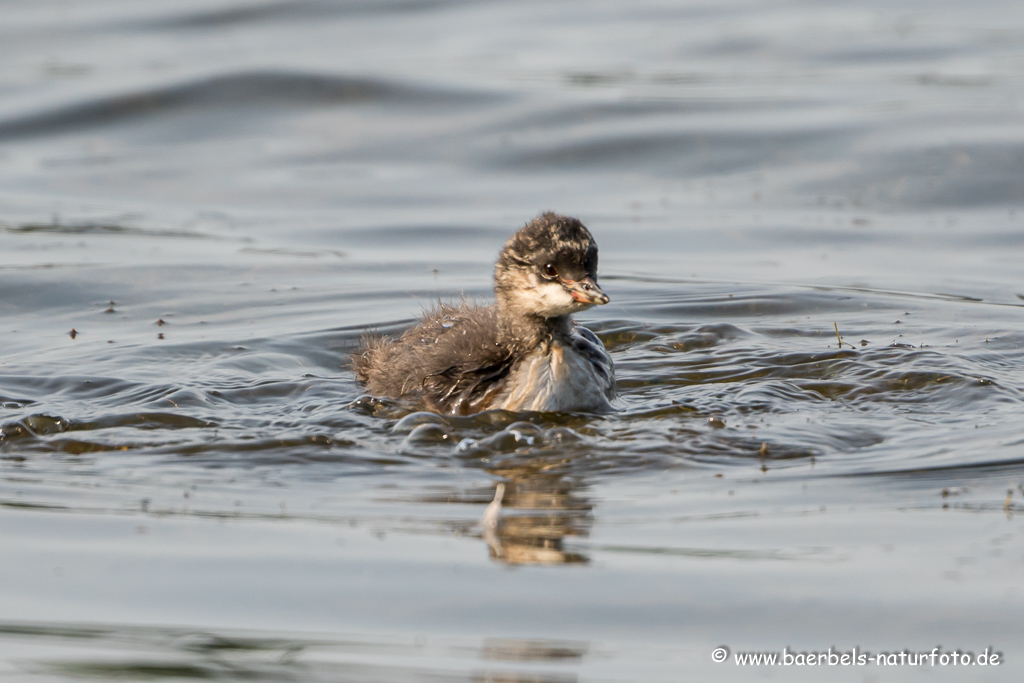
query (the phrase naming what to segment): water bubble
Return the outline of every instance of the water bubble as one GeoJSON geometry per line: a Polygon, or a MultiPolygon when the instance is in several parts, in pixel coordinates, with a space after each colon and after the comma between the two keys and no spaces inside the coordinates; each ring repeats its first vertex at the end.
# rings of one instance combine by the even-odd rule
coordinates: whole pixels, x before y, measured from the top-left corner
{"type": "Polygon", "coordinates": [[[415,444],[445,443],[451,439],[450,435],[440,424],[420,424],[412,429],[406,438],[404,443],[415,444]]]}
{"type": "Polygon", "coordinates": [[[439,425],[445,427],[449,426],[447,421],[438,414],[424,411],[419,411],[407,415],[402,418],[392,427],[391,431],[396,434],[413,432],[416,427],[423,425],[439,425]]]}
{"type": "Polygon", "coordinates": [[[348,404],[347,408],[355,411],[374,416],[381,415],[389,411],[395,405],[393,401],[365,394],[358,397],[348,404]]]}
{"type": "Polygon", "coordinates": [[[543,438],[546,443],[557,444],[561,444],[578,442],[582,440],[582,436],[570,428],[564,426],[560,426],[546,430],[543,434],[543,438]]]}
{"type": "Polygon", "coordinates": [[[534,435],[540,434],[542,431],[540,427],[532,423],[522,421],[518,421],[508,425],[507,430],[520,432],[521,434],[534,435]]]}
{"type": "Polygon", "coordinates": [[[509,453],[521,448],[529,447],[534,445],[538,438],[533,435],[525,434],[517,430],[503,429],[482,440],[480,446],[490,451],[497,453],[509,453]]]}
{"type": "Polygon", "coordinates": [[[464,438],[457,444],[455,449],[457,453],[472,453],[481,450],[481,446],[478,440],[471,438],[464,438]]]}

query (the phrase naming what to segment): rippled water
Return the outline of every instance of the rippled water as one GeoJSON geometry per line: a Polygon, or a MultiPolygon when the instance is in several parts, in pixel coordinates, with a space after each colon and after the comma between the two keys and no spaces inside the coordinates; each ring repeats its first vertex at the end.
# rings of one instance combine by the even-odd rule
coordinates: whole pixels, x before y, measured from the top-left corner
{"type": "Polygon", "coordinates": [[[61,2],[5,2],[0,102],[0,677],[4,680],[598,681],[757,680],[1018,680],[1021,675],[1024,475],[1024,10],[1015,2],[655,2],[472,3],[455,1],[61,2]],[[362,397],[346,360],[367,329],[398,333],[436,298],[488,298],[492,260],[510,232],[547,208],[582,217],[601,245],[601,283],[613,302],[581,316],[613,352],[621,400],[613,415],[487,413],[442,420],[362,397]],[[711,662],[716,645],[732,650],[999,650],[1005,664],[967,672],[942,667],[752,668],[711,662]],[[506,490],[500,526],[491,531],[477,524],[500,482],[506,490]]]}

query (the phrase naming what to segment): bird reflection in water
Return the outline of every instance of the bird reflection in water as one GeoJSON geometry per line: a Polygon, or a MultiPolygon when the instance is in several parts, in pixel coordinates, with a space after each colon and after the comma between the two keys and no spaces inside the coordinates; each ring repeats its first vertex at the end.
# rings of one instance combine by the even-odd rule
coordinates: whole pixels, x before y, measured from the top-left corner
{"type": "Polygon", "coordinates": [[[494,499],[487,507],[480,523],[483,530],[482,537],[487,542],[492,559],[513,565],[540,564],[547,565],[588,563],[590,558],[578,552],[569,551],[564,548],[564,539],[570,536],[587,537],[592,523],[592,507],[589,501],[574,490],[578,484],[562,474],[539,472],[532,468],[503,469],[496,473],[504,478],[506,482],[497,484],[494,499]]]}

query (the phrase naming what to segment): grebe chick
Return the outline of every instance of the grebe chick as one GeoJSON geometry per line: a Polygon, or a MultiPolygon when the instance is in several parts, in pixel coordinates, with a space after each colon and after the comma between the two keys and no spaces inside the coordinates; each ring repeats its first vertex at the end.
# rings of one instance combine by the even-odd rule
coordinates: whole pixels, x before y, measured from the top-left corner
{"type": "Polygon", "coordinates": [[[495,264],[494,283],[496,303],[492,306],[440,304],[426,312],[422,320],[396,340],[385,337],[367,341],[353,359],[356,376],[372,395],[405,399],[438,413],[469,414],[489,409],[533,411],[597,410],[607,408],[615,392],[612,360],[600,340],[589,330],[576,324],[570,315],[610,301],[597,284],[598,247],[589,231],[578,219],[545,212],[513,235],[505,245],[495,264]]]}

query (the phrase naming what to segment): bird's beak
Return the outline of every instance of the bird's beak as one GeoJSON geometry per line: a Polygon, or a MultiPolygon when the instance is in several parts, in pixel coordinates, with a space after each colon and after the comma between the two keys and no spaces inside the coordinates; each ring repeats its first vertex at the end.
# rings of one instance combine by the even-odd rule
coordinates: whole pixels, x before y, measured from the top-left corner
{"type": "Polygon", "coordinates": [[[578,302],[593,305],[601,305],[609,303],[609,298],[592,278],[588,277],[578,281],[566,280],[562,280],[562,283],[569,292],[574,300],[578,302]]]}

